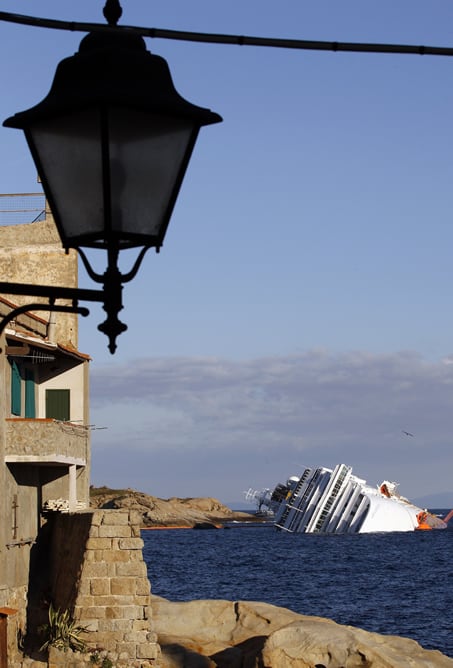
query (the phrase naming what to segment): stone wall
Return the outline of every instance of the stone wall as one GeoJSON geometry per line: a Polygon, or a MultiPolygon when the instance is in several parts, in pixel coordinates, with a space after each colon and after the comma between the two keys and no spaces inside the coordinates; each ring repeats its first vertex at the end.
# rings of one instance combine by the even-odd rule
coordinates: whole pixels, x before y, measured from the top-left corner
{"type": "MultiPolygon", "coordinates": [[[[51,584],[52,597],[56,608],[72,610],[75,618],[89,630],[85,638],[89,646],[105,652],[116,668],[148,668],[159,664],[160,650],[152,630],[150,600],[150,585],[142,552],[143,542],[140,536],[139,516],[136,512],[127,510],[95,510],[97,511],[56,516],[52,533],[51,566],[52,579],[51,584]]],[[[67,655],[63,656],[64,663],[59,663],[53,652],[51,666],[69,666],[67,655]]],[[[70,666],[86,665],[86,657],[81,657],[79,663],[74,659],[70,666]]]]}
{"type": "Polygon", "coordinates": [[[50,461],[64,461],[65,457],[68,461],[79,460],[80,464],[85,464],[87,460],[88,440],[88,431],[83,425],[64,423],[51,419],[41,418],[6,418],[6,438],[5,455],[26,458],[40,458],[41,462],[50,461]]]}

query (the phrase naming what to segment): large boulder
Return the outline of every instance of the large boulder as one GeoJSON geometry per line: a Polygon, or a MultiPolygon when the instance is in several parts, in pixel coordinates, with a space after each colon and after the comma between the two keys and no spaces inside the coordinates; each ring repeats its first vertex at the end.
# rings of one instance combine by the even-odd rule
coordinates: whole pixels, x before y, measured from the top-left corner
{"type": "Polygon", "coordinates": [[[423,649],[416,641],[398,636],[386,636],[339,624],[327,619],[301,615],[284,608],[257,602],[235,602],[223,600],[198,600],[186,602],[172,602],[162,598],[152,596],[153,626],[163,653],[163,668],[449,668],[453,668],[453,660],[437,651],[423,649]]]}

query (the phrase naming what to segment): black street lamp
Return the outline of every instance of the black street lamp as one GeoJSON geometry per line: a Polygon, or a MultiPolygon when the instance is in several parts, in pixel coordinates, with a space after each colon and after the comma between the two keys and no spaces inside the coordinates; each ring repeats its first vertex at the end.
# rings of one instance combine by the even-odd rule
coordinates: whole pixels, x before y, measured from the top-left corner
{"type": "MultiPolygon", "coordinates": [[[[93,291],[93,301],[104,301],[107,318],[98,328],[108,336],[110,352],[116,351],[115,339],[127,327],[117,319],[122,306],[122,285],[134,278],[148,248],[160,249],[200,127],[222,121],[218,114],[192,104],[181,97],[174,87],[168,65],[164,59],[147,51],[143,37],[118,29],[88,33],[82,41],[77,54],[63,60],[58,66],[50,92],[39,104],[6,120],[4,126],[23,129],[64,247],[77,249],[90,277],[103,285],[102,300],[98,291],[93,291]],[[96,274],[81,247],[107,250],[107,267],[103,275],[96,274]],[[118,267],[118,251],[138,247],[142,248],[130,273],[122,274],[118,267]]],[[[107,0],[103,12],[110,26],[115,27],[122,11],[118,0],[107,0]]],[[[0,283],[0,291],[15,294],[9,283],[0,283]]],[[[80,299],[90,300],[85,289],[80,299]]],[[[49,287],[49,300],[56,298],[49,287]]],[[[75,303],[78,298],[68,294],[75,303]]]]}

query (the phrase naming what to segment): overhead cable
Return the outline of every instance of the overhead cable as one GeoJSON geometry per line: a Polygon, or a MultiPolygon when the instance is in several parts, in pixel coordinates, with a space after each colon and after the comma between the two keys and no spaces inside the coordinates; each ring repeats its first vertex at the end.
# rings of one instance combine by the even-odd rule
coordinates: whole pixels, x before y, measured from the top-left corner
{"type": "Polygon", "coordinates": [[[262,37],[228,35],[222,34],[193,32],[153,28],[129,26],[113,26],[95,23],[75,22],[34,17],[4,12],[0,12],[0,21],[45,28],[79,32],[126,32],[140,35],[144,37],[194,42],[216,44],[224,44],[302,50],[309,50],[343,52],[380,53],[444,56],[453,56],[453,48],[445,47],[368,43],[340,42],[262,37]]]}

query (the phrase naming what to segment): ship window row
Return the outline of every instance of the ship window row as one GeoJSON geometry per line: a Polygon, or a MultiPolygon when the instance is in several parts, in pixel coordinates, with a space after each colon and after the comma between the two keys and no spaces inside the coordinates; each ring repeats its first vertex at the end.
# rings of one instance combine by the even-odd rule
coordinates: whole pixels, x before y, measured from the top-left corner
{"type": "Polygon", "coordinates": [[[348,473],[348,469],[344,466],[339,473],[336,480],[331,493],[325,503],[323,509],[320,514],[315,526],[315,531],[321,531],[325,522],[325,521],[329,514],[329,512],[338,496],[344,485],[343,484],[348,473]]]}

